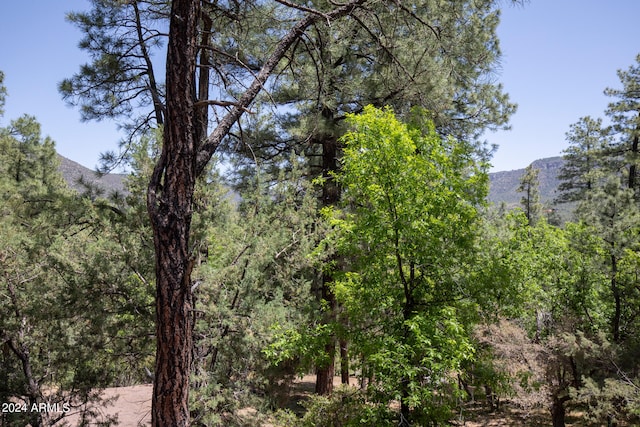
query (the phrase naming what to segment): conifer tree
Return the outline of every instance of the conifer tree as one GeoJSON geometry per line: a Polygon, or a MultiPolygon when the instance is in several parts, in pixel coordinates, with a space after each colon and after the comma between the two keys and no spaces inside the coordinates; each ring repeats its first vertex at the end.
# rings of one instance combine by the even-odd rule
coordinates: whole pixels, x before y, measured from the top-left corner
{"type": "MultiPolygon", "coordinates": [[[[336,205],[340,199],[340,189],[332,179],[332,174],[338,171],[342,147],[338,139],[344,131],[345,114],[361,112],[365,105],[390,106],[401,116],[408,113],[412,106],[421,106],[428,109],[439,133],[457,137],[474,147],[479,158],[486,159],[489,153],[478,138],[484,129],[504,126],[515,108],[499,85],[485,78],[493,74],[500,52],[495,31],[500,16],[493,1],[471,2],[463,1],[446,5],[428,0],[415,9],[400,4],[394,5],[392,15],[378,9],[387,5],[370,6],[366,13],[357,12],[339,27],[327,27],[319,21],[307,36],[306,43],[294,52],[274,88],[273,97],[265,101],[297,106],[295,112],[288,108],[279,113],[277,109],[272,118],[283,128],[280,133],[273,135],[271,122],[254,121],[247,124],[260,126],[243,135],[246,158],[240,159],[241,165],[252,164],[256,155],[279,168],[286,157],[279,154],[294,151],[304,151],[312,175],[323,177],[319,196],[324,206],[336,205]]],[[[332,339],[326,347],[328,363],[318,367],[316,389],[321,394],[331,393],[333,385],[335,343],[332,339]]],[[[331,282],[331,273],[323,270],[319,285],[319,296],[327,309],[322,314],[329,323],[337,318],[334,297],[326,284],[331,282]]],[[[347,365],[344,355],[346,346],[341,343],[343,366],[347,365]]],[[[328,264],[342,264],[346,262],[327,258],[328,264]]]]}
{"type": "Polygon", "coordinates": [[[6,92],[7,94],[6,88],[4,85],[4,74],[5,73],[0,70],[0,116],[1,118],[4,114],[4,107],[6,100],[6,92]]]}
{"type": "Polygon", "coordinates": [[[149,364],[152,308],[149,278],[151,270],[150,253],[145,253],[144,234],[135,225],[137,217],[123,205],[115,206],[104,200],[85,198],[67,188],[58,170],[58,158],[52,138],[42,136],[40,125],[33,116],[24,115],[0,129],[0,291],[0,303],[0,401],[24,404],[30,410],[1,415],[2,425],[53,425],[62,421],[69,412],[80,413],[85,422],[93,420],[110,426],[111,420],[95,409],[101,403],[100,388],[142,380],[144,363],[149,364]],[[59,411],[33,411],[31,407],[47,402],[59,411]]]}
{"type": "Polygon", "coordinates": [[[558,176],[561,182],[557,190],[561,193],[555,202],[561,203],[581,201],[587,197],[587,193],[596,189],[598,177],[605,173],[606,156],[610,141],[610,129],[602,127],[602,119],[594,119],[590,117],[583,117],[576,123],[571,125],[570,130],[565,136],[570,146],[562,152],[565,162],[558,176]]]}
{"type": "Polygon", "coordinates": [[[611,119],[617,140],[613,145],[610,156],[622,163],[627,179],[626,187],[638,192],[638,176],[640,172],[638,166],[640,159],[640,54],[636,58],[636,63],[625,70],[618,70],[618,75],[622,88],[617,89],[607,88],[605,94],[615,99],[607,108],[606,113],[611,119]]]}
{"type": "MultiPolygon", "coordinates": [[[[92,8],[89,12],[70,12],[66,18],[85,34],[78,47],[89,55],[91,62],[83,65],[77,74],[60,82],[58,88],[64,99],[71,105],[79,107],[82,120],[97,120],[110,119],[115,120],[128,132],[123,144],[133,143],[150,129],[164,124],[165,106],[164,79],[158,76],[159,62],[164,55],[166,40],[166,29],[170,6],[165,0],[139,0],[128,2],[113,0],[101,1],[91,0],[92,8]]],[[[105,153],[106,166],[117,159],[116,153],[105,153]]]]}
{"type": "Polygon", "coordinates": [[[539,173],[539,169],[534,168],[533,165],[529,165],[520,179],[520,184],[516,191],[524,193],[521,200],[521,204],[529,224],[533,227],[538,220],[541,213],[541,208],[539,192],[539,181],[538,177],[539,173]]]}
{"type": "Polygon", "coordinates": [[[603,179],[601,184],[580,206],[581,218],[595,229],[602,242],[607,258],[604,263],[608,271],[609,281],[612,300],[611,303],[610,332],[614,342],[620,342],[624,339],[622,331],[623,314],[630,297],[625,291],[625,286],[620,282],[619,265],[627,250],[636,250],[637,246],[635,232],[640,224],[640,216],[635,205],[634,191],[621,182],[625,178],[614,175],[609,175],[603,179]]]}

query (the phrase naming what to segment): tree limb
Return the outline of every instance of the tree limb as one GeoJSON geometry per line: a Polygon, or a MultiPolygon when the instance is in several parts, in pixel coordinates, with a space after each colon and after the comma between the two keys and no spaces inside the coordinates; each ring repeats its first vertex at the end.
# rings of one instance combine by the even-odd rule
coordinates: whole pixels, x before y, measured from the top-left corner
{"type": "Polygon", "coordinates": [[[303,34],[308,27],[322,18],[327,18],[329,22],[350,14],[367,0],[352,0],[346,4],[322,15],[310,13],[299,21],[281,40],[277,45],[250,86],[238,100],[238,105],[234,106],[223,118],[216,128],[207,138],[198,151],[196,159],[196,177],[202,173],[224,137],[226,137],[232,126],[239,120],[246,108],[253,102],[265,83],[288,50],[303,34]]]}

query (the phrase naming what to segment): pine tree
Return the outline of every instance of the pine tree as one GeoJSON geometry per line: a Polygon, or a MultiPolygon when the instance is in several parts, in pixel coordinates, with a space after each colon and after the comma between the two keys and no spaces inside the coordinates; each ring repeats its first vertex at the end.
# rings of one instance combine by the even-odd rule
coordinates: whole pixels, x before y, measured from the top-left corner
{"type": "MultiPolygon", "coordinates": [[[[492,74],[500,54],[495,32],[499,14],[493,1],[471,2],[463,1],[445,5],[429,1],[414,9],[400,4],[393,6],[393,14],[386,14],[387,5],[376,6],[366,12],[357,11],[339,27],[327,27],[322,21],[315,24],[305,43],[296,50],[275,85],[272,96],[265,102],[276,102],[287,106],[280,114],[278,110],[266,121],[253,120],[245,126],[252,131],[243,133],[244,159],[239,160],[242,166],[253,163],[257,156],[277,168],[287,161],[283,153],[304,151],[312,176],[322,176],[322,185],[319,191],[323,206],[334,206],[340,201],[340,189],[332,179],[332,174],[338,171],[342,147],[338,139],[345,130],[343,125],[345,114],[361,112],[365,105],[392,106],[399,115],[408,114],[412,106],[422,106],[429,111],[439,133],[457,137],[474,147],[478,158],[486,159],[489,154],[478,138],[483,129],[505,126],[510,115],[515,109],[499,84],[492,83],[485,78],[492,74]],[[281,132],[273,134],[273,121],[283,128],[281,132]],[[297,107],[292,113],[290,105],[297,107]]],[[[328,285],[332,280],[331,273],[325,270],[321,274],[319,298],[325,301],[327,309],[322,314],[329,323],[336,318],[334,297],[328,285]]],[[[317,392],[326,394],[332,391],[334,366],[332,355],[326,365],[318,367],[317,392]]],[[[327,354],[334,355],[336,342],[327,342],[327,354]]],[[[327,264],[346,264],[327,257],[327,264]]]]}
{"type": "Polygon", "coordinates": [[[539,192],[539,182],[538,177],[539,173],[539,169],[534,168],[533,165],[529,165],[520,179],[520,184],[516,191],[524,193],[524,194],[521,200],[521,204],[526,216],[529,225],[534,226],[541,214],[541,208],[539,192]]]}
{"type": "Polygon", "coordinates": [[[571,125],[570,131],[565,135],[570,146],[562,152],[565,162],[558,176],[561,182],[557,190],[561,193],[555,202],[563,203],[580,201],[584,200],[589,192],[595,189],[598,184],[598,177],[605,173],[606,163],[606,155],[611,142],[610,136],[610,128],[602,128],[602,119],[594,119],[590,117],[583,117],[576,123],[571,125]]]}
{"type": "MultiPolygon", "coordinates": [[[[148,348],[149,326],[152,319],[147,300],[149,288],[140,283],[145,271],[144,255],[136,235],[107,204],[82,198],[67,188],[57,169],[57,157],[53,140],[41,135],[39,123],[32,116],[23,116],[0,130],[0,284],[3,297],[0,301],[0,332],[2,352],[0,366],[0,401],[24,403],[28,407],[43,403],[66,405],[67,410],[83,413],[86,418],[100,417],[95,408],[100,400],[98,389],[130,378],[141,379],[135,372],[149,355],[148,348]]],[[[65,412],[26,411],[22,413],[2,414],[3,425],[51,425],[65,417],[65,412]]]]}
{"type": "Polygon", "coordinates": [[[606,88],[605,94],[616,99],[609,104],[606,113],[613,123],[613,130],[617,138],[612,148],[611,156],[622,162],[627,178],[627,187],[638,192],[638,176],[640,172],[638,168],[640,153],[640,54],[636,58],[636,64],[630,67],[627,71],[618,70],[618,76],[622,85],[621,89],[606,88]]]}
{"type": "Polygon", "coordinates": [[[608,175],[593,193],[581,204],[579,209],[583,220],[594,228],[601,239],[607,257],[605,264],[609,272],[610,289],[613,300],[610,322],[611,335],[614,342],[622,341],[621,326],[622,318],[628,296],[624,291],[624,286],[620,283],[619,270],[620,261],[627,250],[635,249],[637,244],[634,232],[640,224],[640,217],[635,206],[633,190],[621,183],[622,177],[614,175],[608,175]]]}
{"type": "MultiPolygon", "coordinates": [[[[165,108],[165,98],[164,79],[160,79],[157,71],[161,66],[157,63],[163,55],[166,41],[166,28],[170,6],[165,0],[139,0],[123,2],[118,0],[91,0],[92,8],[89,12],[72,12],[67,15],[68,21],[74,24],[85,35],[78,46],[89,55],[91,62],[82,66],[77,74],[60,82],[58,88],[63,97],[70,105],[79,107],[82,120],[101,120],[107,118],[118,121],[128,134],[123,143],[128,145],[145,134],[149,129],[164,124],[165,108]]],[[[115,153],[105,153],[106,166],[119,159],[115,153]]]]}
{"type": "Polygon", "coordinates": [[[4,85],[4,74],[0,69],[0,116],[1,118],[4,114],[4,106],[6,101],[6,97],[7,93],[6,88],[4,85]]]}

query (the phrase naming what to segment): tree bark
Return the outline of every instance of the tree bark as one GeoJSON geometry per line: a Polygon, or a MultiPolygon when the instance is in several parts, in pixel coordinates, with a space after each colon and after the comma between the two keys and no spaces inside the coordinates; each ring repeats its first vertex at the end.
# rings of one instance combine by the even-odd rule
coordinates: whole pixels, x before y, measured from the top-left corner
{"type": "Polygon", "coordinates": [[[613,316],[611,322],[612,333],[614,342],[620,342],[620,333],[621,311],[621,298],[620,291],[617,280],[617,257],[612,253],[610,257],[611,259],[611,272],[610,285],[614,300],[614,305],[615,307],[613,316]]]}
{"type": "Polygon", "coordinates": [[[341,383],[344,385],[349,385],[349,378],[350,380],[349,371],[349,363],[348,342],[346,339],[340,339],[339,343],[340,347],[341,372],[341,383]]]}
{"type": "MultiPolygon", "coordinates": [[[[8,346],[9,350],[19,359],[26,383],[25,388],[27,399],[27,403],[29,407],[34,404],[39,404],[41,400],[41,394],[39,385],[33,373],[29,347],[19,338],[16,343],[11,337],[4,344],[8,346]]],[[[18,332],[19,337],[24,337],[26,334],[24,327],[26,320],[19,307],[18,299],[14,285],[8,280],[7,287],[8,294],[16,317],[22,326],[18,332]]],[[[29,420],[32,427],[40,427],[42,424],[42,416],[36,411],[30,412],[29,420]]]]}
{"type": "MultiPolygon", "coordinates": [[[[637,183],[636,183],[638,171],[637,170],[637,157],[640,150],[640,139],[636,133],[640,130],[638,126],[636,126],[634,135],[632,139],[631,152],[631,159],[629,168],[628,185],[629,189],[636,190],[637,183]]],[[[640,113],[638,116],[640,117],[640,113]]]]}
{"type": "Polygon", "coordinates": [[[189,422],[189,379],[192,356],[192,339],[193,331],[191,277],[192,262],[189,250],[189,237],[192,214],[192,200],[195,184],[196,131],[194,121],[194,81],[196,58],[196,41],[200,1],[196,0],[174,0],[172,6],[166,71],[167,101],[162,153],[152,175],[147,195],[148,209],[153,229],[156,260],[156,335],[157,345],[154,389],[152,399],[152,425],[156,427],[171,426],[187,426],[189,422]]]}
{"type": "Polygon", "coordinates": [[[566,410],[564,405],[570,398],[566,396],[561,397],[555,396],[554,397],[551,408],[552,421],[553,427],[565,427],[565,422],[566,410]]]}
{"type": "MultiPolygon", "coordinates": [[[[334,334],[329,335],[329,341],[325,344],[324,349],[326,361],[325,363],[316,367],[316,381],[315,392],[320,395],[327,395],[333,393],[333,378],[335,374],[335,358],[336,338],[334,334]]],[[[326,304],[327,310],[325,316],[324,323],[329,324],[335,320],[335,315],[337,303],[334,294],[328,285],[331,281],[331,277],[323,273],[322,282],[322,293],[321,297],[326,304]]]]}
{"type": "MultiPolygon", "coordinates": [[[[322,175],[324,179],[321,202],[322,206],[332,206],[337,204],[340,199],[340,189],[331,173],[338,171],[338,143],[335,137],[327,135],[322,137],[320,142],[322,145],[322,175]]],[[[333,393],[333,378],[335,374],[335,350],[337,342],[335,335],[332,334],[324,349],[325,353],[326,363],[317,367],[316,372],[316,393],[322,395],[327,395],[333,393]]],[[[333,279],[331,275],[327,273],[322,273],[322,281],[321,298],[326,304],[327,310],[325,315],[324,323],[329,324],[336,321],[337,302],[334,294],[330,286],[333,279]]],[[[332,114],[327,108],[323,113],[324,118],[329,121],[332,120],[332,114]]]]}

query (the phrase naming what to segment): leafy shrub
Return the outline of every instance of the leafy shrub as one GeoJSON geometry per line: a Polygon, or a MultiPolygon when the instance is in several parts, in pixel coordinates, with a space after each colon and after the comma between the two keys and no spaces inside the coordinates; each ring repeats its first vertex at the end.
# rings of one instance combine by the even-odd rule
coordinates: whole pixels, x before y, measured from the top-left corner
{"type": "Polygon", "coordinates": [[[392,410],[386,405],[372,403],[366,399],[365,395],[362,391],[349,387],[338,387],[330,397],[315,395],[302,404],[307,409],[302,419],[297,418],[291,411],[279,411],[276,415],[276,426],[281,427],[314,427],[318,426],[329,427],[379,427],[394,426],[394,415],[392,410]]]}

